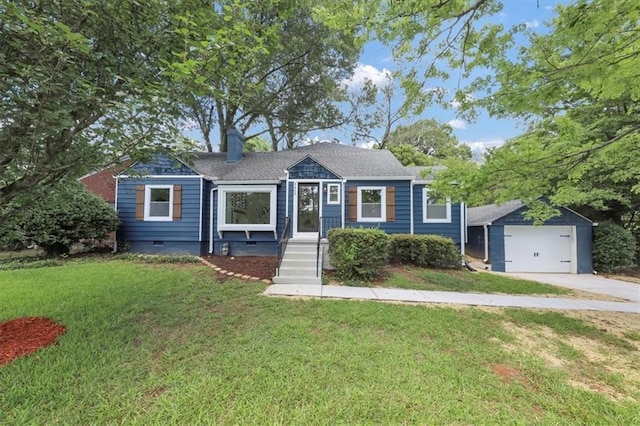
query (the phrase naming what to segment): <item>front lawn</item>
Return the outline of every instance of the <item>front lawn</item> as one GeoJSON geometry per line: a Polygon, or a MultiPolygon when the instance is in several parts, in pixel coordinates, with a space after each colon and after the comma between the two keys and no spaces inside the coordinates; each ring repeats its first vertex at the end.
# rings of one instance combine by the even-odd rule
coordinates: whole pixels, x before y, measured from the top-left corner
{"type": "Polygon", "coordinates": [[[486,293],[498,293],[519,295],[526,294],[540,294],[555,295],[570,294],[571,290],[533,281],[512,278],[507,276],[481,272],[470,272],[464,269],[458,270],[441,270],[403,265],[390,265],[384,268],[383,278],[373,283],[354,281],[347,281],[342,284],[353,286],[374,286],[384,288],[395,288],[421,290],[486,293]]]}
{"type": "Polygon", "coordinates": [[[209,268],[197,265],[138,264],[128,260],[72,262],[60,267],[0,271],[0,322],[23,316],[44,316],[64,325],[67,329],[56,344],[0,367],[0,413],[5,424],[440,424],[627,424],[639,422],[640,380],[637,340],[612,335],[579,319],[524,310],[500,310],[460,309],[339,300],[300,300],[263,297],[264,284],[231,280],[220,282],[209,268]]]}

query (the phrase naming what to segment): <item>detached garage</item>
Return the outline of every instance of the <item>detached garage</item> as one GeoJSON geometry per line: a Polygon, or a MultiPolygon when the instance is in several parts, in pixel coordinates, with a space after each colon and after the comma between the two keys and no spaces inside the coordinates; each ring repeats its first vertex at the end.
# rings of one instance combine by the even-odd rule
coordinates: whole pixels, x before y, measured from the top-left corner
{"type": "Polygon", "coordinates": [[[467,215],[468,239],[466,253],[490,263],[492,271],[507,272],[565,273],[592,273],[592,230],[594,223],[568,208],[560,207],[561,215],[550,219],[542,225],[534,226],[531,221],[524,219],[523,215],[528,209],[522,202],[517,200],[500,205],[491,205],[469,208],[467,215]]]}

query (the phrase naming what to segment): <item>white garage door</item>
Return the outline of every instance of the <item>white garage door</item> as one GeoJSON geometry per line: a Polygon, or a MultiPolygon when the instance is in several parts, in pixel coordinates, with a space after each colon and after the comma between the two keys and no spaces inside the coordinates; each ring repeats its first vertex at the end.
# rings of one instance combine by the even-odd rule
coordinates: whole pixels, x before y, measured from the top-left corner
{"type": "Polygon", "coordinates": [[[573,255],[574,238],[573,226],[504,226],[505,258],[505,272],[534,272],[567,273],[575,272],[573,255]]]}

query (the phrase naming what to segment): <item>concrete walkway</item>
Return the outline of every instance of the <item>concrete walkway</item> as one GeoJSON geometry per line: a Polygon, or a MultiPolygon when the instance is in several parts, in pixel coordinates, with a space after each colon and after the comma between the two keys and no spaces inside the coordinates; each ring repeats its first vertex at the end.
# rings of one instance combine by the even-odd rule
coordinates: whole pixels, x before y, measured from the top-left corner
{"type": "Polygon", "coordinates": [[[598,275],[582,274],[578,275],[572,274],[556,274],[534,273],[508,273],[504,275],[550,284],[556,286],[599,294],[603,294],[640,303],[640,285],[632,283],[606,278],[598,275]]]}
{"type": "Polygon", "coordinates": [[[264,294],[270,296],[287,296],[352,299],[408,302],[415,303],[434,303],[457,304],[477,306],[539,308],[547,309],[603,311],[635,313],[640,313],[640,303],[634,302],[618,302],[563,298],[467,293],[378,288],[313,285],[275,284],[268,287],[264,294]]]}

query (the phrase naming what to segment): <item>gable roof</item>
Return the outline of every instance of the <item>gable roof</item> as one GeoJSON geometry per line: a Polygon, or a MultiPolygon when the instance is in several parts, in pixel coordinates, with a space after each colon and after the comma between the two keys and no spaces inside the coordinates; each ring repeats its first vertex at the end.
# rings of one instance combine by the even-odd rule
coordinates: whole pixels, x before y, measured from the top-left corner
{"type": "Polygon", "coordinates": [[[283,179],[285,175],[285,171],[305,158],[309,157],[342,178],[363,177],[361,178],[386,177],[393,178],[402,177],[411,178],[414,174],[401,164],[390,151],[368,149],[333,143],[324,142],[283,151],[267,152],[247,152],[238,163],[227,163],[227,153],[199,153],[193,160],[193,168],[201,174],[219,181],[273,181],[283,179]]]}
{"type": "Polygon", "coordinates": [[[519,200],[512,200],[500,205],[494,204],[476,207],[468,208],[467,213],[467,226],[477,226],[489,224],[517,210],[525,205],[519,200]]]}

